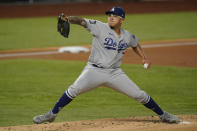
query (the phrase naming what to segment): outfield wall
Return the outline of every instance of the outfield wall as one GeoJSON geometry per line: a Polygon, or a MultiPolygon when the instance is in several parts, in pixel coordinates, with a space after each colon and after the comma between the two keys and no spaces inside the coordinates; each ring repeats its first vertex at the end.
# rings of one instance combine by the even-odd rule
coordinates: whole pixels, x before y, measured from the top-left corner
{"type": "Polygon", "coordinates": [[[126,11],[126,13],[154,13],[182,11],[197,11],[197,1],[168,1],[159,2],[157,1],[153,1],[151,2],[137,2],[117,3],[111,3],[113,2],[107,3],[74,3],[54,4],[37,4],[33,5],[29,4],[25,5],[0,5],[0,18],[24,17],[28,17],[47,16],[56,16],[62,12],[63,12],[68,15],[89,15],[100,14],[104,14],[104,12],[114,6],[119,6],[123,7],[126,11]]]}

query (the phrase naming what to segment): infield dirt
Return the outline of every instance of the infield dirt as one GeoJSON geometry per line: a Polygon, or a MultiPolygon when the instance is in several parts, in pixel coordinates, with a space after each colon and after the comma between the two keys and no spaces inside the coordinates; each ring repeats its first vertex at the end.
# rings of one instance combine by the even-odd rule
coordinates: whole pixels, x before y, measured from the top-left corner
{"type": "MultiPolygon", "coordinates": [[[[175,46],[171,46],[151,48],[146,48],[144,49],[147,55],[152,63],[152,65],[161,65],[176,66],[193,67],[197,67],[197,60],[196,62],[197,54],[197,44],[191,45],[187,45],[187,42],[196,42],[197,40],[196,39],[192,39],[188,40],[183,40],[163,41],[145,42],[141,43],[141,45],[145,45],[161,43],[163,44],[178,43],[183,43],[186,45],[175,46]]],[[[69,53],[65,52],[66,53],[61,53],[42,55],[29,55],[5,57],[0,57],[0,60],[9,59],[22,59],[27,58],[46,59],[61,60],[82,61],[87,61],[90,53],[83,53],[83,52],[76,54],[69,53]]],[[[140,57],[135,54],[132,50],[133,49],[128,49],[125,53],[122,61],[123,63],[134,64],[142,64],[140,57]]],[[[22,53],[43,52],[52,51],[56,51],[59,49],[56,47],[52,48],[33,49],[21,50],[0,51],[0,55],[9,54],[22,53]]],[[[89,46],[84,46],[90,48],[91,48],[90,44],[89,46]]]]}

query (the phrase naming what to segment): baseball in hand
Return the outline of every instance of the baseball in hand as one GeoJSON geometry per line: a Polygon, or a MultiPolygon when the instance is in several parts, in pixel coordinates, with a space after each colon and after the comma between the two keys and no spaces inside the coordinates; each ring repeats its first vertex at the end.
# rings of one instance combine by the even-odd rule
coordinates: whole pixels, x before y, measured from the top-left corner
{"type": "Polygon", "coordinates": [[[145,69],[147,69],[149,65],[150,64],[145,63],[144,66],[145,69]]]}

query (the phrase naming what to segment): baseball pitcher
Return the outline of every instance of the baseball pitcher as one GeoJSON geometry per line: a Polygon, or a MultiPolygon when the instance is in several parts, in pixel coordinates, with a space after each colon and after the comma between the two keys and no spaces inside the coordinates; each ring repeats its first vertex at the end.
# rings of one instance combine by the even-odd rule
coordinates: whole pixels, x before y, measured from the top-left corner
{"type": "Polygon", "coordinates": [[[61,109],[68,104],[76,97],[81,94],[89,91],[101,85],[104,85],[124,94],[133,99],[141,103],[146,107],[154,111],[159,117],[163,122],[172,123],[179,123],[180,119],[173,115],[162,110],[156,102],[144,91],[139,88],[120,68],[122,56],[127,48],[133,48],[134,52],[138,54],[142,59],[142,63],[146,65],[147,70],[150,66],[150,62],[138,42],[138,38],[131,33],[121,28],[121,26],[125,19],[125,11],[121,8],[116,6],[110,10],[105,13],[108,17],[108,23],[104,23],[96,20],[92,20],[73,16],[64,16],[61,18],[62,20],[72,24],[77,24],[85,28],[92,34],[93,38],[92,43],[92,47],[88,62],[84,69],[80,75],[76,80],[63,94],[55,105],[52,110],[47,113],[33,117],[33,122],[39,124],[45,122],[53,122],[61,109]]]}

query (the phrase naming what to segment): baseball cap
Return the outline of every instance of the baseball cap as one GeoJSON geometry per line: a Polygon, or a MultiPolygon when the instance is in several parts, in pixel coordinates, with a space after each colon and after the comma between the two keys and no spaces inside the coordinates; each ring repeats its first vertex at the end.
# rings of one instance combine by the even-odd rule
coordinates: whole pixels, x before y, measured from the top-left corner
{"type": "Polygon", "coordinates": [[[123,18],[125,18],[125,11],[120,7],[116,6],[114,7],[110,10],[105,12],[106,15],[111,14],[113,14],[119,16],[123,18]]]}

